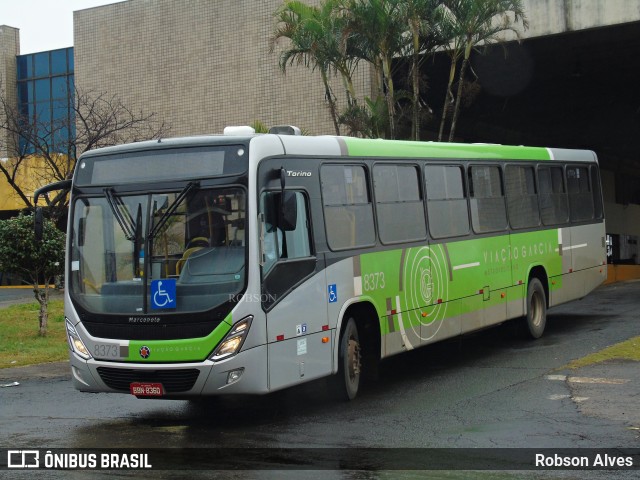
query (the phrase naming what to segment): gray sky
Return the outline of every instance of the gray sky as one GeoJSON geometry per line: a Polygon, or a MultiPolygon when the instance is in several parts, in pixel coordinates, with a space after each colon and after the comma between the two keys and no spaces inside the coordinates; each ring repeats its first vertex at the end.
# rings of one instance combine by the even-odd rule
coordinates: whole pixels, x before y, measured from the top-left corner
{"type": "Polygon", "coordinates": [[[73,46],[73,11],[80,10],[106,4],[116,3],[122,0],[0,0],[0,25],[6,25],[20,29],[20,54],[26,54],[69,47],[73,46]]]}

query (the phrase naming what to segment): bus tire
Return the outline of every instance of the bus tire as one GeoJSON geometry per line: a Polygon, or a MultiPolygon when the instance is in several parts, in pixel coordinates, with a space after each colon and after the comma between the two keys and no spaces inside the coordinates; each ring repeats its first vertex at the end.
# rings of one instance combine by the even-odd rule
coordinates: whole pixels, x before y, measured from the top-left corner
{"type": "Polygon", "coordinates": [[[527,293],[526,314],[522,326],[522,330],[526,337],[536,339],[540,338],[544,332],[546,324],[546,296],[544,288],[541,282],[538,278],[532,278],[528,286],[527,293]]]}
{"type": "Polygon", "coordinates": [[[347,321],[346,325],[341,335],[340,339],[338,357],[338,373],[332,377],[333,388],[336,395],[339,399],[347,401],[353,400],[357,395],[360,383],[361,375],[361,353],[358,329],[354,318],[350,317],[347,321]]]}

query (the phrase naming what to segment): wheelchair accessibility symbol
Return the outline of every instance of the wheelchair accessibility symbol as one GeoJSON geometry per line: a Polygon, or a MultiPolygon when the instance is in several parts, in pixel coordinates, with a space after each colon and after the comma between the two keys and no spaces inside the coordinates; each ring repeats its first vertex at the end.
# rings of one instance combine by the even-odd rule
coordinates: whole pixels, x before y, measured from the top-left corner
{"type": "Polygon", "coordinates": [[[336,284],[332,284],[328,285],[328,301],[329,303],[333,303],[337,302],[337,289],[336,284]]]}
{"type": "Polygon", "coordinates": [[[177,307],[176,300],[176,279],[164,279],[162,280],[152,280],[151,285],[152,309],[169,309],[177,307]]]}

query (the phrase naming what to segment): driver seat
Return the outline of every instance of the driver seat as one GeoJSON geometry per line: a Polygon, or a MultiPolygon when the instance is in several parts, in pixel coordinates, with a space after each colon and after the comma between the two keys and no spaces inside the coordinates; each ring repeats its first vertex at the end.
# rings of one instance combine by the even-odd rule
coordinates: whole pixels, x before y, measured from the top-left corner
{"type": "Polygon", "coordinates": [[[205,247],[200,246],[196,246],[194,247],[188,248],[188,249],[184,251],[182,258],[180,259],[176,262],[176,275],[180,275],[180,273],[190,255],[191,255],[195,252],[200,250],[204,248],[205,247]]]}

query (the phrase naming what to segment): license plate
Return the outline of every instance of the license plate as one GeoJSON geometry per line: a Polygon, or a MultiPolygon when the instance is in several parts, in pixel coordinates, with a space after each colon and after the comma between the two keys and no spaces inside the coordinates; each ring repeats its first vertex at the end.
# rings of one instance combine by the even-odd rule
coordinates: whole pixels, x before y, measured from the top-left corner
{"type": "Polygon", "coordinates": [[[163,388],[162,384],[158,383],[130,383],[130,390],[131,394],[136,396],[143,397],[159,397],[163,396],[163,388]]]}

